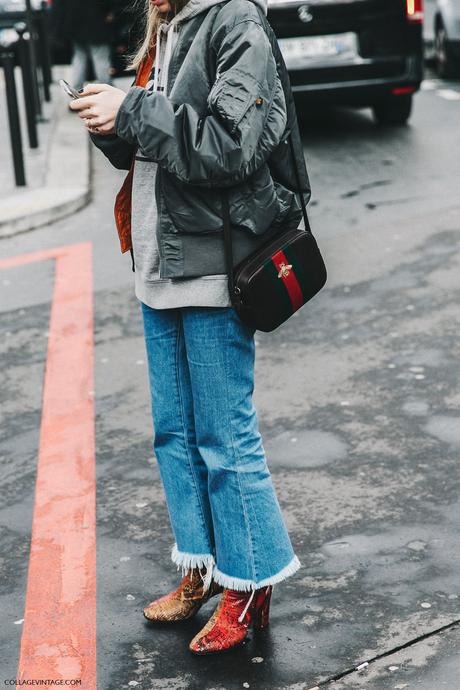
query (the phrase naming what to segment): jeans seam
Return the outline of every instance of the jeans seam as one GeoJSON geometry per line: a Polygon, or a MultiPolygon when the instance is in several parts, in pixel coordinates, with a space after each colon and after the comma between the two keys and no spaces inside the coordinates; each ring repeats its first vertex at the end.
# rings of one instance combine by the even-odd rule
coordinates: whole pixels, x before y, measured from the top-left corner
{"type": "Polygon", "coordinates": [[[178,314],[178,326],[176,340],[176,359],[175,357],[176,378],[181,414],[182,427],[188,465],[195,489],[202,521],[203,527],[208,543],[209,553],[212,553],[212,549],[209,544],[209,539],[206,528],[206,522],[204,516],[204,512],[200,494],[197,483],[196,477],[193,468],[193,464],[191,460],[185,421],[185,415],[182,390],[179,372],[179,356],[180,338],[182,326],[182,315],[178,314]]]}
{"type": "Polygon", "coordinates": [[[230,314],[230,318],[228,318],[226,331],[227,339],[226,347],[224,348],[225,354],[225,382],[227,402],[227,406],[229,417],[230,436],[231,440],[233,455],[235,459],[235,463],[238,483],[242,501],[244,517],[250,545],[251,549],[250,558],[252,569],[252,580],[257,581],[255,568],[254,555],[254,547],[246,505],[246,501],[242,487],[240,475],[239,460],[239,456],[236,450],[234,441],[232,421],[230,411],[230,401],[228,381],[228,346],[230,325],[231,325],[232,314],[230,314]]]}

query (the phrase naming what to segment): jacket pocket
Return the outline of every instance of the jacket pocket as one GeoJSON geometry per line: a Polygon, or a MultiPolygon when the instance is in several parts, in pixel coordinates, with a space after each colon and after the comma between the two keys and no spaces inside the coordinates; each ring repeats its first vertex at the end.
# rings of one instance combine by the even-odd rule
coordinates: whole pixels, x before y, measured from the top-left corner
{"type": "Polygon", "coordinates": [[[220,213],[220,198],[218,189],[209,189],[184,183],[175,176],[163,169],[161,173],[161,184],[160,188],[161,202],[170,218],[177,232],[182,233],[206,234],[220,231],[222,224],[220,213]]]}
{"type": "Polygon", "coordinates": [[[208,97],[208,108],[221,119],[231,134],[235,133],[244,118],[248,119],[250,108],[256,109],[257,103],[264,104],[264,99],[259,97],[261,90],[259,83],[247,72],[234,67],[229,73],[217,77],[208,97]]]}
{"type": "MultiPolygon", "coordinates": [[[[292,193],[276,184],[270,174],[268,165],[264,165],[241,184],[226,188],[229,195],[230,219],[233,227],[237,227],[255,235],[263,234],[270,226],[277,223],[279,218],[287,212],[291,202],[285,198],[292,193]]],[[[219,188],[205,189],[185,183],[162,169],[161,180],[162,203],[178,233],[188,233],[204,234],[222,231],[223,227],[221,200],[221,192],[219,188]]]]}
{"type": "Polygon", "coordinates": [[[245,180],[242,184],[235,187],[229,188],[229,201],[232,225],[244,227],[250,232],[256,235],[263,234],[273,223],[279,212],[279,201],[276,191],[276,186],[271,176],[267,165],[263,165],[250,177],[245,180]]]}

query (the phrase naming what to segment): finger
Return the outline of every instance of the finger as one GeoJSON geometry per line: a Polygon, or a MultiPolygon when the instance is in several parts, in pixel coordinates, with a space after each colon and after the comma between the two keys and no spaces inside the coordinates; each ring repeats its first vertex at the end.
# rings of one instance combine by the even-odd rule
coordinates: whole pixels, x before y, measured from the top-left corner
{"type": "Polygon", "coordinates": [[[85,122],[85,126],[89,131],[94,132],[98,132],[100,128],[93,120],[89,120],[85,122]]]}
{"type": "Polygon", "coordinates": [[[110,116],[103,117],[105,116],[92,115],[94,116],[86,118],[91,127],[101,127],[112,121],[113,118],[110,116]]]}
{"type": "Polygon", "coordinates": [[[114,131],[103,131],[100,129],[96,130],[98,131],[90,130],[89,131],[90,133],[101,136],[106,136],[110,134],[114,133],[114,131]]]}
{"type": "Polygon", "coordinates": [[[86,109],[79,112],[78,115],[81,119],[92,119],[96,117],[97,117],[97,112],[90,109],[86,109]]]}
{"type": "Polygon", "coordinates": [[[86,122],[85,125],[86,128],[89,133],[91,133],[98,134],[100,129],[92,125],[88,122],[86,122]]]}
{"type": "Polygon", "coordinates": [[[90,110],[88,111],[83,111],[77,116],[84,120],[89,120],[93,121],[97,119],[100,115],[98,111],[90,110]]]}
{"type": "Polygon", "coordinates": [[[114,130],[113,121],[111,121],[97,128],[99,134],[109,134],[114,133],[114,130]]]}
{"type": "Polygon", "coordinates": [[[85,86],[81,93],[83,97],[93,95],[95,95],[104,91],[110,90],[112,87],[107,84],[99,83],[94,84],[89,84],[85,86]]]}
{"type": "Polygon", "coordinates": [[[71,109],[74,110],[79,111],[85,108],[91,107],[95,103],[93,98],[92,97],[88,97],[82,98],[84,97],[73,100],[70,104],[69,103],[71,109]]]}

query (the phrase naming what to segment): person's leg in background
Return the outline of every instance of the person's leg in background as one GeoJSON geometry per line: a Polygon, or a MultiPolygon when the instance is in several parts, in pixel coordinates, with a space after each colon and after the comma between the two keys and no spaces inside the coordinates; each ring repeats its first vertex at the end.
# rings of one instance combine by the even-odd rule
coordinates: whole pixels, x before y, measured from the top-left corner
{"type": "Polygon", "coordinates": [[[71,66],[72,79],[71,83],[77,90],[83,87],[84,83],[86,82],[87,76],[89,53],[86,45],[75,43],[73,47],[73,54],[71,66]]]}
{"type": "Polygon", "coordinates": [[[109,44],[101,44],[99,45],[89,45],[89,51],[92,59],[96,81],[99,83],[103,83],[112,84],[111,67],[111,49],[109,44]]]}
{"type": "Polygon", "coordinates": [[[211,585],[211,581],[215,550],[211,510],[209,505],[207,468],[196,446],[192,396],[184,338],[181,311],[177,309],[154,310],[141,302],[148,365],[154,435],[153,446],[165,492],[167,506],[175,541],[172,547],[171,558],[178,567],[182,566],[182,574],[186,579],[188,573],[193,581],[187,584],[184,579],[179,590],[153,602],[143,611],[150,620],[179,620],[196,613],[204,595],[212,596],[223,589],[211,585]],[[189,587],[185,594],[188,601],[184,602],[184,585],[189,587]],[[201,570],[205,571],[200,579],[201,570]]]}

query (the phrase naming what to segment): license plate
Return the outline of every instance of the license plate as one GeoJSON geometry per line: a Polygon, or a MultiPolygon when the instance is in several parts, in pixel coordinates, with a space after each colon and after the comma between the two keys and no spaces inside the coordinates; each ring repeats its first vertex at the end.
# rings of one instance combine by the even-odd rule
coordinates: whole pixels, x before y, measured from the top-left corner
{"type": "Polygon", "coordinates": [[[358,42],[357,35],[352,32],[319,36],[278,39],[279,45],[288,69],[299,69],[307,67],[312,61],[330,61],[338,60],[342,61],[354,60],[358,55],[358,42]]]}

